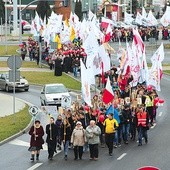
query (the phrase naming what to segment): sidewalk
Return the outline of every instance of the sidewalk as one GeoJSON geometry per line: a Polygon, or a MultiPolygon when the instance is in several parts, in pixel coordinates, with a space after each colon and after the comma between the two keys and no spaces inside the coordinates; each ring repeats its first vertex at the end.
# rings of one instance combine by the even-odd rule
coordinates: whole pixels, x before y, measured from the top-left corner
{"type": "MultiPolygon", "coordinates": [[[[4,117],[10,115],[14,113],[13,108],[13,96],[12,96],[5,94],[0,93],[0,117],[4,117]]],[[[20,100],[16,98],[15,99],[15,112],[17,112],[21,110],[25,107],[25,105],[24,101],[20,100]]]]}

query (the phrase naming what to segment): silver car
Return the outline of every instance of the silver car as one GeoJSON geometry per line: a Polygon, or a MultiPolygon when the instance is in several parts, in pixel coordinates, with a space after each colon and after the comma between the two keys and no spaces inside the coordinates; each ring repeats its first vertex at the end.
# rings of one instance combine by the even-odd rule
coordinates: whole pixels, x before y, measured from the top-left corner
{"type": "Polygon", "coordinates": [[[64,96],[71,98],[68,90],[63,84],[47,84],[45,85],[44,85],[41,91],[40,98],[41,104],[42,106],[53,105],[61,106],[62,98],[64,96]]]}
{"type": "Polygon", "coordinates": [[[28,81],[24,78],[20,76],[20,80],[14,83],[15,82],[11,82],[9,81],[9,77],[8,73],[4,73],[0,74],[0,89],[4,90],[8,92],[12,90],[13,90],[15,84],[15,89],[18,90],[18,89],[22,89],[26,91],[30,90],[29,89],[29,86],[28,81]]]}

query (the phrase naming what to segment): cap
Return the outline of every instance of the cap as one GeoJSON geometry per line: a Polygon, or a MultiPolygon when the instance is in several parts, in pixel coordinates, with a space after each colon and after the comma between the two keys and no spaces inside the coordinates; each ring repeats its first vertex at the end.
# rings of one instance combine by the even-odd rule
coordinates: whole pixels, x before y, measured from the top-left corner
{"type": "Polygon", "coordinates": [[[83,124],[79,121],[75,124],[78,125],[78,124],[82,125],[83,124]]]}

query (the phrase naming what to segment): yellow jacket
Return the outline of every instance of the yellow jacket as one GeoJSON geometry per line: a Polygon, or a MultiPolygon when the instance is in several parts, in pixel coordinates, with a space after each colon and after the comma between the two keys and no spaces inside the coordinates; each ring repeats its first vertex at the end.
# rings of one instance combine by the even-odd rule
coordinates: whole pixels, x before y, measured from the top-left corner
{"type": "Polygon", "coordinates": [[[105,129],[105,133],[109,133],[107,134],[111,133],[115,133],[115,128],[119,126],[117,120],[115,119],[111,119],[111,121],[108,117],[104,122],[105,129]]]}

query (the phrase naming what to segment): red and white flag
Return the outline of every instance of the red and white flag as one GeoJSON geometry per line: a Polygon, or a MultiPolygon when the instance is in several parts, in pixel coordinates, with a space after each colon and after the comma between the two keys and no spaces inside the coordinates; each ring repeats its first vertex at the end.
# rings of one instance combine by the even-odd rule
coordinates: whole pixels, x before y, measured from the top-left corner
{"type": "Polygon", "coordinates": [[[103,92],[103,98],[102,98],[104,103],[107,104],[110,102],[112,102],[113,98],[114,100],[114,95],[111,85],[109,76],[107,80],[106,86],[103,92]]]}
{"type": "Polygon", "coordinates": [[[109,24],[106,31],[105,38],[105,42],[109,42],[111,38],[112,32],[112,30],[110,24],[109,24]]]}
{"type": "Polygon", "coordinates": [[[151,59],[152,63],[152,67],[150,68],[149,73],[148,84],[154,86],[157,91],[161,91],[160,84],[160,83],[162,76],[163,71],[162,68],[162,62],[164,59],[164,47],[162,43],[160,46],[154,54],[151,59]]]}

